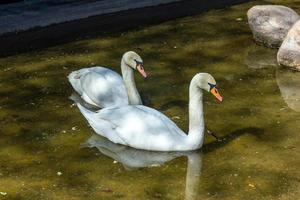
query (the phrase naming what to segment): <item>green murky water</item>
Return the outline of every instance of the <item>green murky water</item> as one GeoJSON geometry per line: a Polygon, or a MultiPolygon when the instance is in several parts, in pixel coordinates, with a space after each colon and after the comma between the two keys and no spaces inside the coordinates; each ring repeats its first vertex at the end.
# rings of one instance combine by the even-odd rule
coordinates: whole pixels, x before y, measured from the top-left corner
{"type": "Polygon", "coordinates": [[[83,40],[43,50],[0,59],[0,193],[0,199],[159,199],[297,199],[300,195],[300,139],[300,73],[294,73],[276,65],[276,50],[268,49],[255,44],[247,24],[245,13],[253,4],[284,3],[300,13],[300,5],[294,1],[258,1],[224,9],[207,12],[193,17],[189,17],[102,38],[83,40]],[[135,50],[143,57],[147,71],[151,73],[151,78],[145,81],[136,75],[138,90],[151,100],[150,106],[164,112],[185,130],[187,129],[188,84],[193,75],[198,72],[208,72],[213,74],[225,99],[224,104],[218,104],[210,94],[205,95],[206,126],[223,140],[218,142],[211,135],[206,135],[206,140],[202,152],[194,152],[190,154],[163,154],[139,151],[112,144],[95,135],[77,109],[67,97],[73,92],[66,78],[68,72],[87,66],[101,65],[114,66],[113,70],[120,71],[119,66],[121,55],[128,50],[135,50]]]}

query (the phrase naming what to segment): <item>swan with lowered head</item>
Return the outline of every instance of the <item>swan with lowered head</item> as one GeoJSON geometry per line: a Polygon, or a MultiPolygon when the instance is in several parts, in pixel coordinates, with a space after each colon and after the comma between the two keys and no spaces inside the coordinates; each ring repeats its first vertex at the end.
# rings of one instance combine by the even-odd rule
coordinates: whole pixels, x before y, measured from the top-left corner
{"type": "Polygon", "coordinates": [[[134,148],[155,151],[186,151],[198,149],[202,147],[204,139],[204,127],[203,104],[202,100],[203,94],[203,90],[210,92],[220,101],[223,101],[221,96],[216,88],[216,81],[209,73],[197,73],[191,81],[189,89],[189,131],[187,136],[176,124],[163,114],[156,110],[142,105],[129,105],[120,107],[106,108],[96,112],[91,111],[85,108],[78,103],[76,104],[95,132],[107,138],[112,142],[129,146],[134,148]]]}
{"type": "Polygon", "coordinates": [[[117,73],[107,68],[102,67],[98,67],[84,68],[73,72],[68,75],[68,79],[75,91],[81,95],[82,99],[90,104],[101,108],[118,106],[131,105],[141,105],[142,103],[140,96],[138,92],[135,84],[133,70],[138,70],[145,79],[147,75],[143,67],[143,61],[140,56],[136,53],[132,51],[127,51],[123,56],[121,62],[121,69],[123,78],[117,73]]]}

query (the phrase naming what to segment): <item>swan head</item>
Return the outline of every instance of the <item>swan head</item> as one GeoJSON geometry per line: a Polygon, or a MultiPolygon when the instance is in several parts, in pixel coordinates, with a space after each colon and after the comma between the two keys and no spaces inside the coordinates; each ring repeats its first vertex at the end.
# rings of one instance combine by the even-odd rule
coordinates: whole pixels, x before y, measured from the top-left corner
{"type": "Polygon", "coordinates": [[[197,86],[201,89],[205,90],[213,95],[221,102],[224,100],[220,94],[217,89],[217,85],[215,80],[213,76],[208,73],[199,73],[193,78],[197,79],[197,86]]]}
{"type": "Polygon", "coordinates": [[[143,61],[141,57],[136,53],[133,51],[129,51],[127,52],[123,55],[123,59],[128,66],[135,70],[138,70],[141,75],[145,78],[147,77],[147,74],[144,69],[143,65],[143,61]]]}

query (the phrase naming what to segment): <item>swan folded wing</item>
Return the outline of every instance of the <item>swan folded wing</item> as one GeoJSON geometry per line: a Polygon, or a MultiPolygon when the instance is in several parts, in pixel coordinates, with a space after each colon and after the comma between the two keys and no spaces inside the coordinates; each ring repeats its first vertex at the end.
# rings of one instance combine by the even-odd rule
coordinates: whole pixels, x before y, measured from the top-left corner
{"type": "Polygon", "coordinates": [[[110,121],[101,118],[98,113],[93,112],[80,105],[78,102],[77,105],[80,110],[80,111],[87,120],[96,133],[107,138],[113,142],[125,145],[127,145],[118,135],[116,132],[117,125],[114,124],[110,121]]]}
{"type": "Polygon", "coordinates": [[[68,76],[69,81],[76,92],[81,95],[83,94],[83,92],[82,85],[81,87],[82,82],[81,78],[88,73],[91,72],[101,73],[105,71],[106,68],[102,67],[93,67],[91,68],[84,68],[71,72],[68,76]]]}
{"type": "Polygon", "coordinates": [[[105,78],[107,81],[111,86],[111,93],[113,93],[114,105],[111,106],[119,106],[128,105],[129,103],[127,91],[123,80],[121,76],[115,72],[110,70],[113,73],[107,73],[105,74],[105,78]]]}
{"type": "Polygon", "coordinates": [[[150,113],[158,118],[163,121],[166,126],[167,126],[170,131],[170,132],[178,134],[182,136],[187,136],[175,123],[163,114],[151,108],[144,106],[136,106],[138,107],[142,107],[142,109],[146,112],[150,113]]]}
{"type": "Polygon", "coordinates": [[[158,149],[163,151],[167,149],[171,146],[176,145],[177,141],[181,141],[186,135],[170,120],[162,114],[155,110],[150,108],[145,108],[145,106],[122,106],[124,107],[103,109],[98,113],[101,118],[111,122],[117,126],[115,130],[120,138],[126,143],[130,146],[141,149],[152,150],[158,149]]]}
{"type": "Polygon", "coordinates": [[[82,90],[80,78],[85,74],[89,72],[89,69],[88,68],[84,68],[76,71],[71,72],[68,76],[68,79],[71,84],[73,88],[78,94],[82,95],[82,90]]]}
{"type": "Polygon", "coordinates": [[[94,102],[101,107],[106,107],[118,105],[128,105],[128,100],[127,95],[123,81],[120,76],[114,72],[108,69],[106,70],[102,70],[103,73],[96,73],[95,71],[91,71],[85,74],[81,79],[81,86],[84,93],[94,102]]]}

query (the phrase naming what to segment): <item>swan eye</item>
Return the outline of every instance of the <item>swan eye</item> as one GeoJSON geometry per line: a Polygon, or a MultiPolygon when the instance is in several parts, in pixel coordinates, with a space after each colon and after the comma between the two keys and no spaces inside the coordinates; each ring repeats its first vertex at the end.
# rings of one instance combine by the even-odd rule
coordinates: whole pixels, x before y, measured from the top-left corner
{"type": "Polygon", "coordinates": [[[216,84],[214,84],[208,83],[209,87],[210,85],[210,90],[211,90],[216,87],[216,84]]]}

